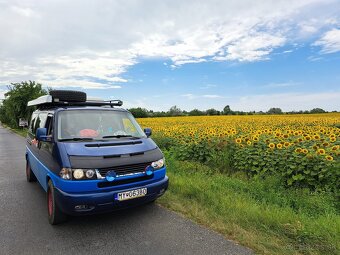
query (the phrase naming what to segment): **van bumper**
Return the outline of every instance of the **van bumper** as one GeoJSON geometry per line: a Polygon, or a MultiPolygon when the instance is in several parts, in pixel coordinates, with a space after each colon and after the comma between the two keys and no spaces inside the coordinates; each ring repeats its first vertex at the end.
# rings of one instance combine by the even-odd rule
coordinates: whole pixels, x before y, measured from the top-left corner
{"type": "Polygon", "coordinates": [[[61,190],[55,187],[56,202],[60,209],[65,213],[69,215],[85,215],[108,212],[122,209],[136,206],[150,202],[156,199],[164,194],[168,187],[168,177],[166,176],[160,180],[146,185],[142,185],[127,189],[116,190],[112,191],[105,191],[98,189],[98,192],[84,193],[68,193],[61,190]],[[141,188],[147,188],[147,194],[143,197],[122,201],[115,200],[115,194],[126,191],[137,189],[141,188]]]}

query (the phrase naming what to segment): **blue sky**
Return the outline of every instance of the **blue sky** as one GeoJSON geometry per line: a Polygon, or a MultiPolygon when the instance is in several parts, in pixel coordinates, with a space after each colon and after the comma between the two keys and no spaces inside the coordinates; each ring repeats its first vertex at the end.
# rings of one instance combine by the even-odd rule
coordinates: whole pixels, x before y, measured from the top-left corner
{"type": "Polygon", "coordinates": [[[87,1],[0,1],[0,32],[4,35],[0,43],[0,99],[6,91],[6,85],[24,80],[34,80],[53,88],[80,89],[95,97],[122,99],[125,107],[142,107],[155,110],[166,110],[175,105],[185,110],[214,108],[220,110],[227,104],[234,110],[267,110],[271,107],[279,107],[286,111],[293,110],[304,110],[319,107],[329,110],[340,110],[340,2],[335,0],[267,1],[258,2],[249,0],[237,1],[108,1],[101,2],[87,1]]]}

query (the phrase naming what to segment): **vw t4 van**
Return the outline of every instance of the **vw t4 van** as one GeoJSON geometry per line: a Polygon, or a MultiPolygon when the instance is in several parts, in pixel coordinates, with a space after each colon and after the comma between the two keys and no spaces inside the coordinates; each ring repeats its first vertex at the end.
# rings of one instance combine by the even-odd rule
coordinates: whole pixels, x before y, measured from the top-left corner
{"type": "Polygon", "coordinates": [[[153,201],[165,193],[168,186],[164,157],[161,151],[150,137],[151,129],[147,128],[142,130],[130,112],[121,108],[122,101],[118,100],[104,101],[87,99],[86,93],[77,91],[54,90],[47,95],[28,102],[28,106],[35,106],[36,110],[32,114],[27,137],[26,150],[26,174],[28,182],[38,181],[47,194],[47,213],[50,224],[57,224],[64,221],[67,215],[81,215],[105,212],[135,206],[153,201]]]}

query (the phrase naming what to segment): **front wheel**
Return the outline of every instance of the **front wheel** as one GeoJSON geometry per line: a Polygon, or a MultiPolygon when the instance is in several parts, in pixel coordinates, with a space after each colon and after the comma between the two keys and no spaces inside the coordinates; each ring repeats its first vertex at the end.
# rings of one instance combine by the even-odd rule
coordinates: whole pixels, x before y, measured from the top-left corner
{"type": "Polygon", "coordinates": [[[36,182],[37,180],[35,175],[31,169],[30,165],[27,159],[26,161],[26,178],[28,182],[36,182]]]}
{"type": "Polygon", "coordinates": [[[49,223],[52,225],[56,225],[65,221],[66,221],[67,217],[67,215],[62,212],[56,203],[55,196],[55,191],[54,186],[51,180],[49,180],[48,184],[47,197],[47,201],[48,217],[49,223]]]}

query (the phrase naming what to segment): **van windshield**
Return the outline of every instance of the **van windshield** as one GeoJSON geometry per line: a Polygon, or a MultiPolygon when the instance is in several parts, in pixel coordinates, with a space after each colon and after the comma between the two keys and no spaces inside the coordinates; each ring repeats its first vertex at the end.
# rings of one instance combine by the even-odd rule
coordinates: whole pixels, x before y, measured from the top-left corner
{"type": "Polygon", "coordinates": [[[58,140],[94,140],[117,139],[127,138],[126,139],[147,137],[146,136],[134,118],[131,113],[111,110],[69,110],[67,111],[61,111],[58,115],[58,127],[57,136],[58,140]]]}

